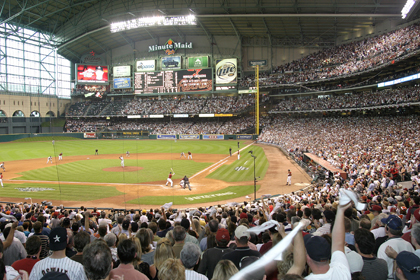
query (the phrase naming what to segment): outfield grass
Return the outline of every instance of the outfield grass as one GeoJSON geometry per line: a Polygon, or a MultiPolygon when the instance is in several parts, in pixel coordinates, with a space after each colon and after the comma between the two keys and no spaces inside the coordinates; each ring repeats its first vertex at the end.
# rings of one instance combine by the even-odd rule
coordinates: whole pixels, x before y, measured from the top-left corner
{"type": "MultiPolygon", "coordinates": [[[[218,140],[220,141],[204,140],[197,141],[191,140],[179,140],[175,142],[171,140],[98,140],[86,139],[67,141],[56,140],[54,145],[52,145],[52,137],[44,142],[32,142],[29,144],[25,142],[22,143],[17,141],[0,144],[0,161],[9,161],[27,159],[44,158],[46,159],[49,155],[58,157],[58,154],[62,152],[64,157],[68,156],[87,155],[94,155],[95,149],[99,149],[99,154],[119,154],[124,155],[128,149],[131,153],[170,153],[179,154],[183,151],[186,152],[191,151],[193,155],[197,153],[206,154],[228,154],[229,147],[232,147],[233,152],[237,150],[237,141],[232,141],[218,140]]],[[[244,141],[240,141],[242,148],[244,145],[244,141]]]]}
{"type": "Polygon", "coordinates": [[[104,168],[117,167],[121,168],[120,161],[117,157],[115,160],[108,159],[106,160],[97,160],[93,159],[85,160],[58,165],[58,166],[45,164],[46,167],[19,173],[24,176],[15,178],[17,180],[34,180],[57,181],[84,182],[113,183],[133,183],[150,182],[162,180],[166,180],[168,174],[172,167],[175,172],[174,179],[180,179],[185,175],[190,176],[204,169],[213,163],[201,163],[188,160],[171,161],[169,160],[147,160],[125,159],[125,166],[139,166],[144,168],[136,172],[115,172],[103,171],[104,168]]]}
{"type": "MultiPolygon", "coordinates": [[[[13,143],[30,142],[48,142],[52,143],[52,138],[49,136],[38,136],[40,137],[34,136],[36,137],[29,137],[18,139],[13,141],[13,143]]],[[[74,140],[82,140],[82,139],[74,137],[66,136],[57,136],[53,138],[55,141],[74,140]]]]}
{"type": "MultiPolygon", "coordinates": [[[[148,196],[142,197],[128,201],[126,203],[133,204],[143,204],[162,205],[166,203],[171,202],[175,205],[206,203],[224,200],[227,200],[253,194],[254,190],[254,185],[248,185],[246,186],[232,186],[225,188],[221,190],[200,194],[195,195],[171,196],[148,196]]],[[[259,189],[261,185],[257,185],[257,192],[259,189]]]]}
{"type": "Polygon", "coordinates": [[[44,184],[38,183],[24,183],[22,184],[5,184],[5,188],[1,188],[1,195],[4,197],[14,197],[16,198],[29,197],[33,199],[58,200],[83,201],[89,201],[93,199],[98,199],[122,195],[125,194],[119,191],[114,187],[103,186],[73,185],[44,184]],[[50,188],[55,190],[40,191],[36,192],[20,191],[16,188],[50,188]]]}
{"type": "MultiPolygon", "coordinates": [[[[207,178],[216,179],[228,182],[253,181],[254,179],[254,160],[249,152],[252,150],[254,155],[257,157],[255,166],[256,168],[255,172],[257,177],[261,177],[256,180],[262,180],[264,177],[269,166],[269,164],[262,147],[252,146],[239,153],[241,154],[241,158],[233,163],[229,165],[224,165],[220,167],[216,170],[207,176],[207,178]],[[235,168],[244,167],[249,169],[237,171],[236,172],[235,168]]],[[[237,155],[233,155],[233,157],[237,158],[237,155]]]]}

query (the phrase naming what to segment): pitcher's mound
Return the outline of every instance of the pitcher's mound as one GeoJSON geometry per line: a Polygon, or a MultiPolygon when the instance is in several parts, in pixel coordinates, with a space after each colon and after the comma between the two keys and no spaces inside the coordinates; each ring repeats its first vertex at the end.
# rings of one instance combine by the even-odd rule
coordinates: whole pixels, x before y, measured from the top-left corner
{"type": "Polygon", "coordinates": [[[128,166],[124,167],[124,168],[120,166],[121,167],[116,167],[104,168],[103,171],[116,172],[133,172],[144,169],[142,168],[144,167],[128,166]]]}

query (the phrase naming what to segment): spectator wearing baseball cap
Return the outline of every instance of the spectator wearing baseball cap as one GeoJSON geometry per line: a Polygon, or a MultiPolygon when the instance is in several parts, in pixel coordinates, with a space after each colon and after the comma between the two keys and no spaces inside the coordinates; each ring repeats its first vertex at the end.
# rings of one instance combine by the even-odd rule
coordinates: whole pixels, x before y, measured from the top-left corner
{"type": "Polygon", "coordinates": [[[30,275],[30,280],[41,279],[41,278],[45,272],[51,270],[51,268],[55,268],[56,272],[62,272],[66,273],[70,280],[77,279],[82,279],[87,280],[82,264],[74,261],[66,257],[66,248],[68,240],[67,234],[67,230],[61,227],[57,227],[52,229],[49,236],[50,242],[50,248],[53,252],[52,255],[40,261],[35,264],[30,275]]]}
{"type": "Polygon", "coordinates": [[[208,279],[212,279],[214,270],[217,264],[221,259],[224,254],[235,251],[227,247],[230,240],[229,230],[222,228],[217,230],[216,235],[216,242],[217,246],[213,248],[207,249],[203,254],[198,270],[198,272],[208,277],[208,279]]]}
{"type": "Polygon", "coordinates": [[[384,259],[387,263],[388,269],[388,279],[394,279],[394,260],[387,255],[386,252],[387,247],[389,246],[394,249],[398,253],[403,251],[414,252],[414,250],[411,244],[401,238],[402,234],[403,225],[402,221],[398,216],[394,215],[387,216],[389,217],[381,220],[384,225],[385,223],[385,231],[389,239],[381,245],[378,250],[378,255],[377,253],[378,258],[384,259]]]}
{"type": "Polygon", "coordinates": [[[311,274],[305,277],[305,279],[313,280],[317,279],[328,280],[343,279],[351,280],[350,267],[344,252],[345,242],[344,211],[352,205],[350,203],[346,205],[338,205],[334,226],[332,232],[332,242],[330,247],[329,244],[323,237],[309,235],[305,237],[306,257],[306,261],[312,272],[311,274]]]}
{"type": "Polygon", "coordinates": [[[222,259],[227,259],[232,261],[238,269],[240,269],[239,264],[242,258],[246,256],[254,256],[259,257],[261,256],[259,252],[250,249],[248,245],[248,241],[250,237],[250,234],[247,227],[243,225],[241,225],[236,228],[235,233],[235,239],[237,246],[237,248],[232,252],[227,253],[222,256],[222,259]]]}
{"type": "Polygon", "coordinates": [[[396,276],[401,280],[416,280],[420,279],[420,258],[416,255],[413,253],[405,251],[401,251],[395,258],[397,267],[396,270],[396,276]]]}

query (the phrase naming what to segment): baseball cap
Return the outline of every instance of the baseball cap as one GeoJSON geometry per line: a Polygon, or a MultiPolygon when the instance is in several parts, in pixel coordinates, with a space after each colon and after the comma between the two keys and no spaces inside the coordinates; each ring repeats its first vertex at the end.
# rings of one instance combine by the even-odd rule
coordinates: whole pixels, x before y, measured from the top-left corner
{"type": "Polygon", "coordinates": [[[225,240],[229,242],[230,240],[230,236],[228,230],[224,228],[221,228],[220,230],[219,228],[216,234],[216,239],[219,243],[221,240],[225,240]]]}
{"type": "Polygon", "coordinates": [[[53,251],[59,251],[65,249],[67,245],[67,230],[64,228],[60,227],[56,227],[52,229],[49,236],[50,242],[50,249],[53,251]]]}
{"type": "Polygon", "coordinates": [[[378,205],[373,205],[371,208],[372,211],[382,212],[382,207],[378,205]]]}
{"type": "Polygon", "coordinates": [[[70,280],[66,273],[60,272],[49,272],[45,274],[44,274],[42,278],[39,280],[53,280],[51,279],[58,280],[70,280]]]}
{"type": "Polygon", "coordinates": [[[246,227],[247,226],[241,225],[237,227],[235,231],[235,237],[239,239],[242,237],[247,237],[249,240],[250,236],[250,234],[247,230],[249,229],[246,227]]]}
{"type": "Polygon", "coordinates": [[[327,240],[324,238],[319,236],[315,236],[308,234],[304,237],[305,248],[306,246],[307,253],[312,260],[320,262],[321,261],[328,261],[331,257],[331,247],[327,240]]]}
{"type": "Polygon", "coordinates": [[[403,227],[402,221],[398,216],[394,215],[390,215],[386,218],[381,219],[381,222],[390,228],[394,230],[402,230],[402,225],[403,227]]]}
{"type": "Polygon", "coordinates": [[[240,215],[240,219],[245,219],[243,218],[247,219],[248,217],[248,215],[244,212],[243,211],[240,215]]]}
{"type": "Polygon", "coordinates": [[[396,262],[398,266],[403,272],[405,277],[409,280],[413,280],[420,279],[420,258],[415,254],[407,251],[403,251],[398,254],[396,258],[396,262]]]}
{"type": "Polygon", "coordinates": [[[348,261],[350,268],[350,270],[351,274],[357,272],[361,272],[364,264],[362,256],[357,253],[356,252],[349,249],[348,248],[348,252],[346,249],[346,257],[348,261]]]}

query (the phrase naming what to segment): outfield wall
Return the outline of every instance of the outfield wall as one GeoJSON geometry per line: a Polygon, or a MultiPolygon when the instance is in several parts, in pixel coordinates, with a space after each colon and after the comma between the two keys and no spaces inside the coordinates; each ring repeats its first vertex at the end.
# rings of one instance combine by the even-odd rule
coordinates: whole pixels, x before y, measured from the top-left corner
{"type": "MultiPolygon", "coordinates": [[[[179,134],[180,135],[172,134],[151,134],[147,131],[132,132],[122,131],[117,132],[101,133],[90,132],[88,133],[32,133],[10,134],[0,135],[0,142],[8,142],[26,138],[52,137],[51,139],[58,137],[71,137],[79,139],[134,139],[132,140],[141,139],[164,140],[182,140],[186,141],[191,140],[204,140],[202,141],[211,140],[256,140],[259,135],[251,134],[228,135],[218,134],[179,134]]],[[[45,139],[40,140],[45,142],[45,139]]]]}

